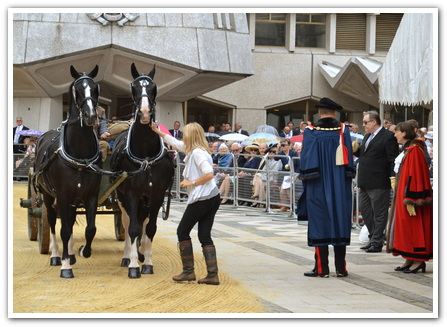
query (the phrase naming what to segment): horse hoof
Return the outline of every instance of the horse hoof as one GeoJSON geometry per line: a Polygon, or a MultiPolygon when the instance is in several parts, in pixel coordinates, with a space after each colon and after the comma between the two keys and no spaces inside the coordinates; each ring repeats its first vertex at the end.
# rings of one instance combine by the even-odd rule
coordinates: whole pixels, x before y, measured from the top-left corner
{"type": "Polygon", "coordinates": [[[121,267],[128,267],[130,264],[130,259],[128,258],[122,258],[121,265],[121,267]]]}
{"type": "Polygon", "coordinates": [[[152,265],[143,265],[141,271],[142,274],[154,274],[153,267],[152,265]]]}
{"type": "Polygon", "coordinates": [[[128,277],[133,279],[136,278],[140,278],[141,276],[140,269],[138,268],[129,268],[128,275],[128,277]]]}
{"type": "Polygon", "coordinates": [[[83,245],[80,247],[78,252],[81,257],[88,258],[91,256],[91,248],[90,250],[86,250],[86,247],[83,245]]]}
{"type": "Polygon", "coordinates": [[[76,263],[76,259],[75,255],[69,255],[70,263],[70,265],[74,265],[76,263]]]}
{"type": "Polygon", "coordinates": [[[51,257],[50,260],[50,266],[59,266],[61,265],[61,261],[60,257],[51,257]]]}
{"type": "Polygon", "coordinates": [[[61,269],[61,272],[60,277],[63,278],[74,278],[74,273],[73,275],[72,269],[61,269]]]}

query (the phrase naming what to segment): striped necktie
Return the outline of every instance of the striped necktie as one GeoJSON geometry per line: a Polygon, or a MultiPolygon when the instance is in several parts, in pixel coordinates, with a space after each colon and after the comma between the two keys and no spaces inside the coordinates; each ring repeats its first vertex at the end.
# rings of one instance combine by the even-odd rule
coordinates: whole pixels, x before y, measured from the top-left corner
{"type": "Polygon", "coordinates": [[[375,134],[371,134],[367,141],[366,140],[365,148],[366,150],[368,146],[372,139],[374,138],[375,134]]]}

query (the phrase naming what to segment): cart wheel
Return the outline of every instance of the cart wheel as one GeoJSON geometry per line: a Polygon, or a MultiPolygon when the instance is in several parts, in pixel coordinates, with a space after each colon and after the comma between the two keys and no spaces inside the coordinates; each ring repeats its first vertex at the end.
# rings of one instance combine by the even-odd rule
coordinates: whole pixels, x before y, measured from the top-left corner
{"type": "Polygon", "coordinates": [[[28,175],[28,198],[31,202],[31,206],[27,209],[28,213],[28,234],[29,240],[34,241],[38,240],[37,239],[38,231],[38,218],[33,216],[33,210],[37,208],[37,195],[34,188],[31,184],[32,182],[31,177],[33,173],[33,169],[32,166],[29,170],[28,175]]]}
{"type": "Polygon", "coordinates": [[[125,239],[125,233],[124,228],[122,225],[122,215],[121,211],[114,213],[115,234],[118,241],[124,241],[125,239]]]}
{"type": "Polygon", "coordinates": [[[49,252],[50,233],[50,229],[47,218],[47,209],[45,204],[43,204],[42,207],[42,215],[41,217],[38,221],[38,236],[39,250],[41,254],[48,254],[49,252]]]}

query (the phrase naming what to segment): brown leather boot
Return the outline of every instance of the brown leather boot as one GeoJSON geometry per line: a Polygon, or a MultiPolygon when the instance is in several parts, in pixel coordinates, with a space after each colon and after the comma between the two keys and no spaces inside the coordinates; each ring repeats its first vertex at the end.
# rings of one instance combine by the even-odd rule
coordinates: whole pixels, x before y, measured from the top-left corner
{"type": "Polygon", "coordinates": [[[177,275],[172,278],[173,280],[178,282],[185,281],[195,281],[196,277],[194,271],[194,261],[192,245],[191,239],[186,241],[181,241],[178,243],[183,267],[183,270],[181,274],[177,275]]]}
{"type": "Polygon", "coordinates": [[[205,278],[198,280],[199,285],[200,284],[219,285],[218,270],[217,263],[215,246],[213,245],[207,245],[202,247],[204,256],[206,262],[208,275],[205,278]]]}

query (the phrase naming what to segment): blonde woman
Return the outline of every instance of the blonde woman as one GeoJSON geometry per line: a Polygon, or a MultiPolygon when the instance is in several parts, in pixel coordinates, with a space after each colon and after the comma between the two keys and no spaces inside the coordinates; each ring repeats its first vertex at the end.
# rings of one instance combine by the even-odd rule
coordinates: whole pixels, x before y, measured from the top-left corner
{"type": "Polygon", "coordinates": [[[183,174],[184,178],[179,187],[186,187],[188,192],[188,200],[186,209],[178,226],[177,233],[183,269],[182,273],[173,277],[173,281],[192,281],[196,280],[194,269],[194,263],[193,252],[190,233],[194,226],[198,223],[198,237],[201,244],[207,267],[208,275],[204,278],[198,281],[199,284],[219,285],[218,271],[215,246],[211,237],[211,231],[216,213],[220,204],[220,194],[214,179],[213,166],[212,159],[209,150],[209,146],[204,135],[204,129],[197,123],[190,123],[184,126],[183,131],[183,140],[178,140],[171,136],[159,130],[156,123],[152,123],[151,127],[153,131],[162,137],[165,143],[172,146],[185,153],[185,168],[183,174]]]}

